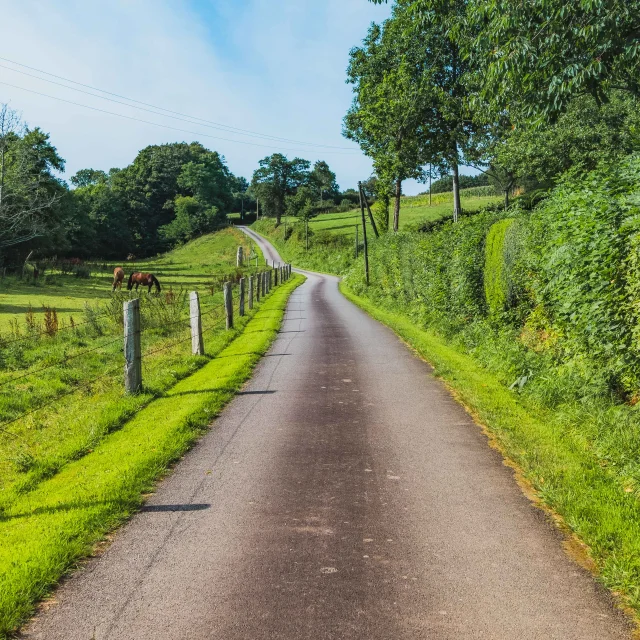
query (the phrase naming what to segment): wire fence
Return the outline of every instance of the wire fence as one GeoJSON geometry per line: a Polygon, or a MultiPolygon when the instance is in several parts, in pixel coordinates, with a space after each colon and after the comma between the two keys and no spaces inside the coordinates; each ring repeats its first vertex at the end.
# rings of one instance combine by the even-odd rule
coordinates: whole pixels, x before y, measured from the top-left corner
{"type": "MultiPolygon", "coordinates": [[[[20,435],[6,428],[74,394],[88,390],[98,381],[124,370],[125,390],[132,387],[126,383],[131,367],[131,357],[140,359],[137,364],[140,371],[140,383],[135,390],[142,390],[142,362],[160,353],[169,351],[192,340],[192,353],[196,354],[196,342],[203,351],[203,335],[226,325],[227,329],[232,329],[234,313],[246,315],[246,306],[250,309],[267,295],[273,287],[283,283],[291,277],[291,265],[276,265],[272,268],[237,280],[234,287],[234,281],[225,281],[223,288],[224,304],[218,304],[220,291],[212,291],[201,298],[197,291],[190,294],[190,302],[195,295],[197,313],[191,313],[194,307],[186,304],[186,296],[175,303],[181,307],[177,310],[179,317],[161,325],[163,333],[176,334],[187,328],[190,334],[154,349],[153,342],[158,336],[152,323],[141,323],[141,315],[134,324],[128,323],[126,318],[131,300],[123,301],[123,334],[89,349],[85,349],[16,375],[0,380],[0,394],[16,382],[36,377],[51,369],[65,370],[69,364],[91,354],[112,355],[104,350],[119,342],[123,343],[124,349],[118,357],[118,365],[90,379],[75,383],[73,387],[57,394],[43,403],[0,423],[0,433],[21,440],[20,435]],[[152,345],[143,352],[141,347],[143,335],[149,335],[152,345]],[[203,329],[203,322],[205,318],[214,321],[203,329]],[[185,309],[188,315],[180,317],[185,309]],[[139,329],[130,331],[131,325],[139,329]],[[133,341],[135,349],[130,348],[133,341]]],[[[97,317],[114,317],[109,313],[103,313],[81,324],[94,324],[97,317]]],[[[138,302],[133,307],[140,313],[140,298],[135,298],[138,302]]],[[[4,341],[0,347],[12,344],[4,341]]],[[[33,338],[25,335],[24,339],[33,338]]]]}

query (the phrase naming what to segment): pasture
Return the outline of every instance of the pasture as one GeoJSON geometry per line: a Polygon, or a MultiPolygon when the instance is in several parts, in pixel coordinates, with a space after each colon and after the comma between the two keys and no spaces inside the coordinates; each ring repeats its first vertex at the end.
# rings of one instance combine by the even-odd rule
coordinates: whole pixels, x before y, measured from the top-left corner
{"type": "MultiPolygon", "coordinates": [[[[428,195],[410,196],[403,197],[401,201],[400,224],[400,229],[412,229],[423,222],[435,220],[452,215],[453,197],[451,192],[434,194],[430,206],[428,195]]],[[[309,229],[315,232],[322,230],[333,234],[354,236],[355,232],[355,225],[361,225],[361,213],[359,208],[344,212],[320,214],[309,222],[309,229]]],[[[488,205],[503,201],[501,196],[485,195],[475,195],[475,189],[461,190],[462,208],[467,211],[476,211],[488,205]],[[465,192],[472,191],[471,195],[465,192]]],[[[287,224],[293,224],[299,220],[290,216],[286,218],[287,224]]],[[[390,207],[390,219],[392,224],[393,214],[393,201],[390,207]]]]}
{"type": "Polygon", "coordinates": [[[205,363],[208,359],[190,355],[187,300],[188,291],[200,291],[207,353],[213,353],[228,341],[223,330],[221,281],[241,274],[234,263],[238,245],[250,252],[251,244],[245,235],[234,229],[227,229],[198,239],[163,256],[136,263],[136,268],[155,272],[162,283],[162,293],[148,295],[145,288],[131,294],[125,290],[111,294],[111,276],[106,273],[93,274],[87,279],[53,273],[51,284],[47,284],[47,274],[37,286],[6,277],[0,292],[2,328],[0,335],[0,513],[17,495],[34,488],[41,481],[56,474],[68,461],[81,457],[92,450],[103,438],[126,422],[135,412],[205,363]],[[124,396],[122,386],[122,305],[133,294],[141,299],[144,391],[134,396],[124,396]],[[57,314],[43,312],[42,305],[55,309],[57,314]]]}
{"type": "Polygon", "coordinates": [[[122,290],[126,290],[126,281],[132,271],[153,272],[160,280],[163,290],[186,288],[205,292],[220,275],[234,271],[237,246],[243,246],[245,253],[252,250],[252,245],[245,235],[233,229],[226,229],[215,234],[204,236],[170,252],[150,259],[103,263],[94,265],[88,278],[63,273],[59,270],[45,270],[37,282],[29,281],[10,276],[0,279],[0,337],[7,337],[16,323],[24,330],[26,312],[32,309],[35,322],[41,325],[44,318],[43,306],[55,309],[60,323],[69,323],[71,318],[79,322],[86,306],[107,301],[111,298],[111,287],[114,266],[122,266],[126,273],[122,290]]]}

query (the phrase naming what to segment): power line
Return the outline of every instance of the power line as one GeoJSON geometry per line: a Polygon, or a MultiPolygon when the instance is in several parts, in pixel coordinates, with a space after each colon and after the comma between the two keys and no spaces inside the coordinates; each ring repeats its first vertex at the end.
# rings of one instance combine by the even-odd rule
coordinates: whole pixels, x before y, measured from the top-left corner
{"type": "Polygon", "coordinates": [[[140,110],[198,125],[247,136],[273,140],[313,147],[352,151],[347,147],[308,142],[285,138],[239,128],[175,111],[133,99],[88,85],[32,67],[14,61],[0,56],[0,60],[46,75],[83,87],[125,100],[125,102],[86,91],[15,69],[5,65],[0,65],[4,69],[88,95],[140,110]]]}
{"type": "MultiPolygon", "coordinates": [[[[244,141],[234,140],[170,126],[125,115],[86,105],[22,87],[8,83],[0,81],[0,84],[31,93],[95,111],[115,116],[129,120],[143,123],[184,133],[188,133],[199,137],[203,137],[226,141],[234,143],[258,147],[273,149],[273,145],[265,145],[244,141]]],[[[341,155],[354,155],[354,152],[343,152],[326,150],[325,153],[341,155]]],[[[282,147],[275,147],[284,150],[299,152],[304,149],[298,149],[282,147]]]]}

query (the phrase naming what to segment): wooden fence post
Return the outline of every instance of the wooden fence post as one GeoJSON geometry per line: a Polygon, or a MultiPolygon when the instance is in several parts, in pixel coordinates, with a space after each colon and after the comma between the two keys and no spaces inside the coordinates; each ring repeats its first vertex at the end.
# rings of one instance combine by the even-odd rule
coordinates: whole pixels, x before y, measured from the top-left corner
{"type": "Polygon", "coordinates": [[[275,268],[274,269],[274,286],[277,287],[279,283],[279,277],[278,279],[279,272],[279,268],[277,267],[275,268]]]}
{"type": "Polygon", "coordinates": [[[224,301],[226,316],[226,330],[233,328],[233,312],[232,289],[232,282],[225,282],[223,291],[224,293],[224,301]]]}
{"type": "Polygon", "coordinates": [[[239,316],[241,317],[245,315],[245,278],[241,278],[239,284],[239,316]]]}
{"type": "Polygon", "coordinates": [[[123,303],[124,323],[125,387],[126,393],[136,393],[141,390],[142,384],[142,366],[141,343],[140,302],[137,297],[129,301],[123,303]]]}
{"type": "Polygon", "coordinates": [[[362,191],[361,184],[362,183],[358,182],[359,194],[359,201],[361,212],[361,217],[363,229],[364,251],[365,275],[366,283],[368,287],[370,282],[369,275],[368,247],[367,238],[366,222],[365,218],[363,196],[362,191]]]}
{"type": "Polygon", "coordinates": [[[248,306],[249,310],[253,309],[254,284],[254,278],[253,276],[249,276],[248,298],[248,306]]]}
{"type": "Polygon", "coordinates": [[[261,295],[261,274],[258,272],[256,275],[255,285],[256,287],[256,301],[260,303],[261,295]]]}
{"type": "Polygon", "coordinates": [[[190,293],[190,323],[192,347],[192,355],[204,355],[204,349],[199,296],[196,290],[190,293]]]}
{"type": "Polygon", "coordinates": [[[236,266],[238,267],[242,267],[243,265],[243,247],[239,246],[237,250],[236,266]]]}

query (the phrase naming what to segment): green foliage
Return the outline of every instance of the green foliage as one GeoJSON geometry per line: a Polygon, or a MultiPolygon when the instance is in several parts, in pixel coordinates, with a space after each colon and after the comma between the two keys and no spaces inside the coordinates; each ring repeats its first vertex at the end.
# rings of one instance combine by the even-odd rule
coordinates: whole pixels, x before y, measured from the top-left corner
{"type": "Polygon", "coordinates": [[[638,148],[638,134],[640,130],[640,115],[636,99],[618,91],[612,93],[607,104],[599,106],[592,96],[581,96],[568,103],[565,111],[554,123],[541,127],[519,121],[514,127],[504,131],[491,150],[491,162],[501,167],[507,167],[516,177],[516,182],[528,190],[552,187],[560,175],[575,167],[585,171],[594,170],[601,162],[613,162],[628,155],[638,148]]]}
{"type": "Polygon", "coordinates": [[[587,354],[606,368],[613,386],[619,385],[628,391],[636,391],[640,386],[640,345],[634,339],[634,250],[640,215],[637,192],[640,181],[640,157],[634,156],[619,164],[600,169],[584,177],[566,177],[551,196],[532,215],[534,245],[531,250],[540,252],[538,294],[559,330],[566,336],[565,348],[570,355],[587,354]]]}
{"type": "Polygon", "coordinates": [[[111,179],[113,196],[119,200],[126,216],[126,225],[135,244],[130,250],[137,255],[155,254],[166,246],[166,240],[182,239],[189,235],[189,229],[201,227],[208,229],[211,218],[216,216],[210,211],[214,206],[221,215],[228,213],[232,202],[232,187],[231,174],[219,154],[208,150],[199,143],[175,143],[145,147],[130,166],[113,174],[111,179]],[[160,228],[170,225],[176,217],[176,198],[183,196],[195,198],[201,207],[195,218],[205,218],[209,221],[192,223],[193,216],[183,208],[180,219],[174,227],[161,233],[160,228]]]}
{"type": "Polygon", "coordinates": [[[640,391],[640,344],[638,340],[640,311],[639,205],[640,157],[633,156],[623,162],[583,175],[569,176],[532,212],[489,210],[461,220],[460,224],[440,223],[427,234],[408,233],[382,238],[371,246],[371,288],[364,287],[360,267],[349,272],[344,279],[356,292],[361,292],[390,309],[402,308],[416,321],[455,339],[503,373],[509,384],[517,380],[541,402],[554,404],[564,398],[614,395],[619,398],[631,398],[640,391]],[[507,215],[516,220],[502,220],[507,215]]]}
{"type": "Polygon", "coordinates": [[[13,257],[25,243],[49,245],[59,238],[59,231],[64,220],[67,191],[66,186],[55,174],[64,170],[64,161],[50,141],[49,136],[39,128],[29,129],[20,119],[17,113],[4,104],[0,104],[0,252],[13,257]]]}
{"type": "Polygon", "coordinates": [[[330,168],[328,164],[324,161],[316,161],[309,175],[309,183],[315,191],[317,196],[321,202],[327,197],[332,198],[336,196],[339,192],[335,173],[330,168]]]}
{"type": "Polygon", "coordinates": [[[286,198],[296,193],[297,189],[309,181],[309,162],[299,158],[288,160],[284,155],[277,153],[260,160],[258,169],[254,172],[251,184],[251,190],[259,199],[263,212],[267,215],[276,217],[278,225],[285,212],[286,198]]]}
{"type": "Polygon", "coordinates": [[[166,240],[172,246],[195,238],[205,233],[213,231],[226,223],[226,219],[215,206],[207,207],[196,198],[192,196],[178,196],[175,200],[175,217],[169,224],[159,228],[159,235],[166,240]]]}
{"type": "Polygon", "coordinates": [[[490,313],[496,315],[506,310],[509,296],[505,260],[505,239],[508,229],[513,223],[515,219],[504,219],[492,225],[487,233],[485,249],[484,288],[487,305],[490,313]]]}
{"type": "MultiPolygon", "coordinates": [[[[527,2],[513,2],[509,0],[472,0],[469,4],[469,21],[479,29],[476,37],[465,41],[465,48],[479,76],[483,78],[479,99],[493,105],[496,111],[518,104],[527,116],[553,116],[564,109],[575,96],[589,92],[598,102],[606,102],[610,88],[621,87],[637,96],[640,92],[640,76],[639,71],[640,52],[637,29],[640,16],[640,3],[636,0],[531,0],[527,2]]],[[[427,1],[417,0],[418,10],[426,11],[427,1]]]]}
{"type": "MultiPolygon", "coordinates": [[[[468,189],[476,187],[484,187],[489,185],[489,180],[487,175],[483,173],[475,176],[463,175],[459,176],[460,189],[468,189]]],[[[431,193],[433,194],[447,192],[451,192],[453,188],[453,177],[450,175],[446,175],[433,181],[431,185],[431,193]]],[[[476,195],[481,195],[481,193],[477,193],[476,195]]]]}

